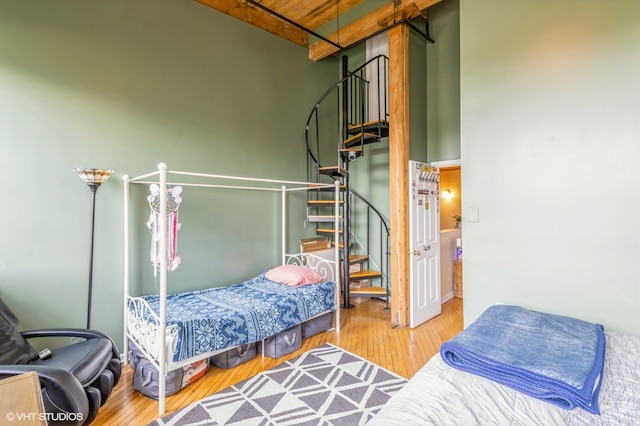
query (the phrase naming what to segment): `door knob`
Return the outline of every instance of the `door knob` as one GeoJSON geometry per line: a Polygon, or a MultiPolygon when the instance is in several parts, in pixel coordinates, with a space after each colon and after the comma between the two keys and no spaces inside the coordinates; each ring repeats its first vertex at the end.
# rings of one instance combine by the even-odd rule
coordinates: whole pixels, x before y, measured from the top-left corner
{"type": "Polygon", "coordinates": [[[419,256],[420,255],[420,251],[416,250],[414,250],[413,253],[415,256],[419,256]]]}

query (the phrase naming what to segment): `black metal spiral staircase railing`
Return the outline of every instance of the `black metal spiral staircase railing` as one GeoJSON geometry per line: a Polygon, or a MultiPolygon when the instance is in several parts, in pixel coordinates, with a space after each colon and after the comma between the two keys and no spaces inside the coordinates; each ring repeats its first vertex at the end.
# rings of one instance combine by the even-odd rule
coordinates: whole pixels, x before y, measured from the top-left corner
{"type": "Polygon", "coordinates": [[[339,202],[341,210],[340,241],[332,241],[335,234],[334,224],[330,223],[334,216],[335,200],[335,190],[311,187],[307,192],[307,222],[315,223],[317,234],[325,237],[330,244],[338,244],[342,252],[342,276],[347,278],[342,280],[343,307],[351,307],[350,296],[385,298],[388,307],[390,294],[389,265],[389,225],[383,215],[366,199],[350,188],[349,165],[365,154],[365,145],[378,142],[389,134],[387,98],[388,88],[388,57],[381,55],[368,61],[354,71],[349,71],[347,56],[342,57],[343,77],[323,94],[316,103],[307,120],[305,134],[307,154],[307,180],[321,184],[329,183],[333,180],[340,180],[341,198],[339,202]],[[380,285],[364,285],[375,280],[380,285]]]}

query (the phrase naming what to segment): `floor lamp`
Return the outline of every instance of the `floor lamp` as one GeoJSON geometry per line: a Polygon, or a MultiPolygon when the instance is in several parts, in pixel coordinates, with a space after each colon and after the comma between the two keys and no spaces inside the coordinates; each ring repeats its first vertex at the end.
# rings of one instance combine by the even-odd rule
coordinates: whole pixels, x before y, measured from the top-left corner
{"type": "Polygon", "coordinates": [[[95,196],[97,191],[101,184],[108,180],[112,172],[111,170],[97,169],[94,168],[84,169],[77,168],[73,169],[78,175],[89,187],[91,191],[91,202],[92,206],[91,215],[91,237],[89,269],[88,292],[87,315],[87,324],[86,328],[90,329],[91,316],[92,296],[93,261],[94,243],[95,211],[95,196]]]}

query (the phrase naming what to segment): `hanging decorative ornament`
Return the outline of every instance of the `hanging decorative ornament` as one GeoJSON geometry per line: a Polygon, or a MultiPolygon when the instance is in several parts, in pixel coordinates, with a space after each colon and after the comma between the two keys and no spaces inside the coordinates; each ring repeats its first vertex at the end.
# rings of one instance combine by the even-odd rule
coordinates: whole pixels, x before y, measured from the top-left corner
{"type": "Polygon", "coordinates": [[[177,232],[181,229],[181,225],[178,221],[178,209],[182,200],[180,196],[183,187],[178,186],[167,189],[167,204],[166,208],[167,220],[167,226],[166,230],[159,229],[160,204],[160,193],[158,184],[150,184],[150,194],[147,198],[151,211],[147,224],[148,229],[151,233],[151,247],[150,256],[151,262],[154,266],[154,276],[156,276],[161,262],[160,244],[161,232],[166,232],[167,242],[166,256],[167,262],[167,270],[172,271],[177,269],[181,262],[181,258],[178,254],[177,249],[177,232]]]}

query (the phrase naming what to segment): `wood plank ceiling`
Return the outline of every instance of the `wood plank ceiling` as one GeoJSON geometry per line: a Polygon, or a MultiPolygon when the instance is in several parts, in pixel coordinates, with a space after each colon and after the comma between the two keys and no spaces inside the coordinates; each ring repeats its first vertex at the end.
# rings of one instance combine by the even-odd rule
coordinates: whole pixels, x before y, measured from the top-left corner
{"type": "Polygon", "coordinates": [[[309,48],[309,59],[317,61],[332,55],[343,49],[348,48],[374,35],[400,21],[409,21],[421,15],[426,17],[426,9],[443,0],[392,0],[377,9],[342,27],[338,27],[330,34],[322,36],[315,31],[331,22],[341,22],[341,16],[365,0],[195,0],[198,2],[300,45],[309,48]],[[310,45],[309,33],[315,41],[310,45]]]}

